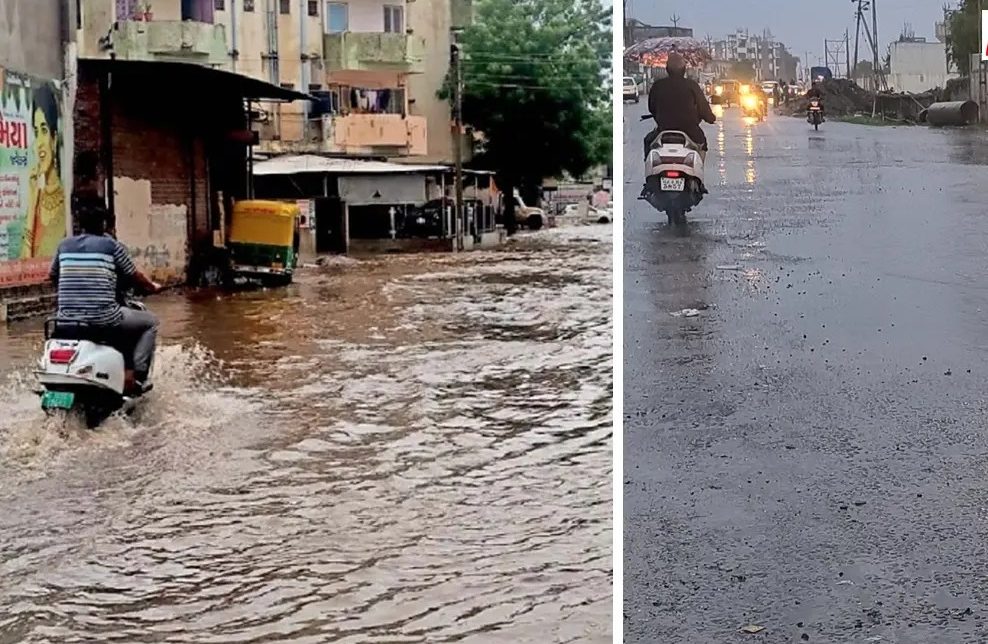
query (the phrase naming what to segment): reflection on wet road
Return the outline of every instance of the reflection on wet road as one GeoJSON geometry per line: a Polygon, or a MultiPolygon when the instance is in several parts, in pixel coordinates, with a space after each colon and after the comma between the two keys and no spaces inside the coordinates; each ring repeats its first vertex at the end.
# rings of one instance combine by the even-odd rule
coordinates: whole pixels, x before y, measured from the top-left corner
{"type": "MultiPolygon", "coordinates": [[[[712,195],[692,213],[688,235],[673,235],[637,196],[642,172],[636,153],[626,162],[625,287],[625,629],[629,642],[728,642],[747,624],[762,625],[761,642],[982,642],[988,627],[988,588],[981,576],[988,483],[988,439],[985,388],[988,310],[984,255],[988,244],[988,199],[981,189],[987,160],[984,134],[911,128],[873,128],[828,122],[815,134],[803,120],[778,117],[752,127],[729,109],[721,125],[709,128],[712,195]],[[670,316],[686,308],[701,309],[697,317],[670,316]]],[[[626,120],[626,148],[638,151],[645,126],[626,120]]]]}
{"type": "Polygon", "coordinates": [[[611,239],[608,227],[554,230],[518,240],[502,252],[344,262],[305,275],[290,289],[220,297],[215,293],[164,296],[151,303],[162,318],[166,336],[159,354],[157,388],[134,424],[116,418],[99,434],[59,436],[40,419],[25,374],[38,342],[36,325],[18,325],[0,339],[10,382],[0,390],[0,405],[11,412],[0,419],[0,574],[0,642],[535,642],[609,642],[611,637],[611,239]]]}

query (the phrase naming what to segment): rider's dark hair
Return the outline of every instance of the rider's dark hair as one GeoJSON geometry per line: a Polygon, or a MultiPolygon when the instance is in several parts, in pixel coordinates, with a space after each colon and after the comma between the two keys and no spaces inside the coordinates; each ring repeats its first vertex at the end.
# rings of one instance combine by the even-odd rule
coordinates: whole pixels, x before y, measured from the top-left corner
{"type": "Polygon", "coordinates": [[[108,211],[102,199],[97,197],[87,197],[80,200],[75,211],[75,218],[81,233],[96,235],[103,235],[106,231],[106,224],[108,220],[108,211]]]}

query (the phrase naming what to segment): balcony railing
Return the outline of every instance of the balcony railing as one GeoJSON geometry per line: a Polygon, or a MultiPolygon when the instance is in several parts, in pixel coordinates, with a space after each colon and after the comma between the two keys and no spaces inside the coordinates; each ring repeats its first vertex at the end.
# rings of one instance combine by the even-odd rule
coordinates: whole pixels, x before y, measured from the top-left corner
{"type": "Polygon", "coordinates": [[[324,38],[324,55],[328,71],[394,71],[410,73],[418,73],[423,71],[424,43],[420,37],[397,33],[378,33],[344,32],[333,34],[326,34],[324,38]]]}
{"type": "Polygon", "coordinates": [[[260,151],[274,154],[289,153],[316,153],[352,156],[380,156],[393,157],[420,156],[428,154],[427,133],[427,118],[419,116],[403,116],[399,114],[368,114],[326,115],[308,122],[307,132],[303,135],[299,115],[284,114],[280,120],[274,114],[267,123],[259,124],[260,151]]]}
{"type": "Polygon", "coordinates": [[[180,60],[210,65],[221,65],[227,62],[228,52],[225,25],[191,21],[118,21],[108,38],[103,40],[100,55],[113,54],[117,59],[132,60],[180,60]]]}

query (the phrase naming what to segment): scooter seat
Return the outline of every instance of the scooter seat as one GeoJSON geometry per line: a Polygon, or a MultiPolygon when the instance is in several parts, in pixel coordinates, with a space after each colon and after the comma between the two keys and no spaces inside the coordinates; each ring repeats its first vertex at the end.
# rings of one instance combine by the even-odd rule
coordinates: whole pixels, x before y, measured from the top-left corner
{"type": "Polygon", "coordinates": [[[93,325],[87,323],[62,320],[51,318],[45,323],[45,333],[46,339],[73,341],[87,341],[116,348],[120,343],[121,339],[119,331],[113,328],[93,325]]]}

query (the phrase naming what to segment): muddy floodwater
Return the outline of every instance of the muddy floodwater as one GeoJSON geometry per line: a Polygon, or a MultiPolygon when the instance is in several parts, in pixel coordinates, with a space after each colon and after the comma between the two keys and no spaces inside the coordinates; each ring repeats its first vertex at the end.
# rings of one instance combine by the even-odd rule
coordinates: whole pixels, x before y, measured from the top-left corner
{"type": "Polygon", "coordinates": [[[610,642],[611,634],[612,259],[609,226],[552,230],[519,238],[498,252],[338,261],[303,273],[290,289],[226,294],[216,292],[172,293],[148,302],[164,323],[156,367],[156,388],[134,419],[113,418],[96,434],[72,427],[62,434],[45,419],[32,392],[31,364],[42,342],[38,321],[0,330],[0,642],[610,642]]]}

